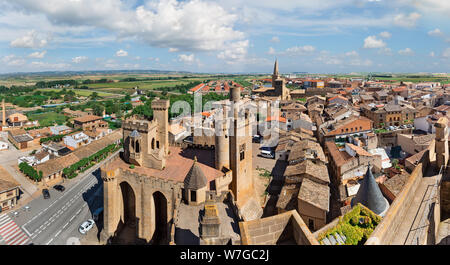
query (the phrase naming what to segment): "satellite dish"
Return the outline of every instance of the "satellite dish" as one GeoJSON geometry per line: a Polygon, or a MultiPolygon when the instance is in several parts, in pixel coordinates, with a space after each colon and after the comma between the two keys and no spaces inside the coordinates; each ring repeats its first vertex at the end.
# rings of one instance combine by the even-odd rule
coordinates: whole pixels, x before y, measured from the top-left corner
{"type": "Polygon", "coordinates": [[[79,238],[75,237],[71,237],[67,239],[66,245],[81,245],[80,240],[79,242],[79,238]]]}

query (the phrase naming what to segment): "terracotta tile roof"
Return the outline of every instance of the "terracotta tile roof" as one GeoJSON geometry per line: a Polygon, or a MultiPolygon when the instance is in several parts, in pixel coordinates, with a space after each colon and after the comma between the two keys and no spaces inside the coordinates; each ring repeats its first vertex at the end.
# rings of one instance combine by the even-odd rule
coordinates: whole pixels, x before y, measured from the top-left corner
{"type": "Polygon", "coordinates": [[[20,187],[20,185],[8,171],[1,166],[0,167],[0,193],[7,191],[8,191],[17,187],[20,187]]]}
{"type": "Polygon", "coordinates": [[[266,122],[271,122],[272,120],[277,121],[284,123],[286,123],[286,118],[282,117],[281,116],[277,118],[278,117],[274,117],[270,116],[272,117],[267,117],[266,120],[266,122]]]}
{"type": "Polygon", "coordinates": [[[82,123],[90,122],[98,120],[101,120],[102,118],[102,117],[94,115],[87,115],[77,118],[75,118],[74,121],[82,123]]]}
{"type": "Polygon", "coordinates": [[[335,99],[341,99],[347,101],[348,101],[348,99],[339,95],[337,96],[335,96],[327,100],[330,101],[331,101],[335,99]]]}
{"type": "Polygon", "coordinates": [[[349,155],[347,152],[344,151],[340,152],[336,145],[333,141],[327,141],[325,144],[326,147],[331,157],[331,160],[335,163],[337,167],[339,167],[345,164],[351,160],[356,158],[349,155]]]}
{"type": "Polygon", "coordinates": [[[329,210],[330,189],[327,185],[323,185],[305,178],[302,183],[298,194],[298,198],[320,209],[324,210],[328,212],[329,210]]]}
{"type": "Polygon", "coordinates": [[[202,83],[190,89],[191,92],[195,92],[204,86],[204,84],[202,83]]]}
{"type": "Polygon", "coordinates": [[[328,171],[326,165],[322,164],[317,164],[309,160],[305,160],[300,163],[294,165],[290,165],[286,167],[284,174],[287,178],[295,176],[302,176],[306,178],[309,178],[314,181],[322,184],[326,184],[330,183],[328,171]]]}
{"type": "Polygon", "coordinates": [[[355,151],[358,155],[363,156],[371,156],[373,155],[367,152],[367,151],[360,147],[349,143],[346,143],[351,149],[355,151]]]}
{"type": "Polygon", "coordinates": [[[172,180],[178,182],[184,182],[185,178],[192,166],[192,160],[196,155],[198,159],[197,164],[206,177],[209,183],[213,180],[224,175],[224,173],[214,168],[214,150],[189,149],[182,149],[178,147],[170,147],[170,154],[166,162],[166,167],[162,170],[143,167],[135,167],[134,169],[130,169],[128,164],[120,158],[118,158],[104,168],[107,170],[112,170],[118,168],[136,173],[140,175],[145,175],[165,179],[172,180]]]}

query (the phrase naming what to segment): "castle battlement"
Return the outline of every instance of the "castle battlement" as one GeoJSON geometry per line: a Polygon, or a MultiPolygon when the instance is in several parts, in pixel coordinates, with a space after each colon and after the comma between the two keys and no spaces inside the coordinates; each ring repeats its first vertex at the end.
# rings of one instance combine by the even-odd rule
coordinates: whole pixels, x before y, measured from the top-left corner
{"type": "Polygon", "coordinates": [[[163,111],[168,109],[170,105],[170,104],[169,100],[155,100],[151,102],[151,106],[153,110],[163,110],[163,111]]]}
{"type": "Polygon", "coordinates": [[[134,120],[128,120],[130,121],[126,121],[122,124],[122,128],[125,130],[129,130],[131,131],[136,130],[139,132],[149,132],[153,127],[157,126],[156,122],[152,120],[153,121],[134,120]]]}

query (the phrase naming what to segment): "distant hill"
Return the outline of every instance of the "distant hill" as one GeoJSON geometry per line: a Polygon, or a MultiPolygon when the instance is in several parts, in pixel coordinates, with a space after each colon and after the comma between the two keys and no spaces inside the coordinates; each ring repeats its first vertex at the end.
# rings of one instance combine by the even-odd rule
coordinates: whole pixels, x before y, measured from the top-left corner
{"type": "Polygon", "coordinates": [[[93,71],[55,71],[33,72],[24,72],[12,73],[0,74],[0,77],[20,77],[26,76],[30,77],[37,76],[62,76],[85,75],[104,75],[127,74],[191,74],[191,72],[185,71],[180,71],[158,70],[97,70],[93,71]]]}

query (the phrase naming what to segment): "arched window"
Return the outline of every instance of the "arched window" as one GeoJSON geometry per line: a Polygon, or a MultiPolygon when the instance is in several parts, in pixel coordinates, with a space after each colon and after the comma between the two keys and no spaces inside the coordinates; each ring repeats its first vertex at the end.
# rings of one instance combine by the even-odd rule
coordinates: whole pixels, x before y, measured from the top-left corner
{"type": "Polygon", "coordinates": [[[135,148],[135,141],[133,140],[131,140],[131,145],[133,151],[135,148]]]}
{"type": "Polygon", "coordinates": [[[156,148],[159,149],[160,147],[159,141],[157,141],[156,144],[156,148]]]}
{"type": "Polygon", "coordinates": [[[154,149],[155,149],[155,140],[153,137],[151,143],[151,148],[154,149]]]}
{"type": "Polygon", "coordinates": [[[139,141],[136,141],[135,144],[135,152],[138,153],[140,152],[140,146],[139,141]]]}

